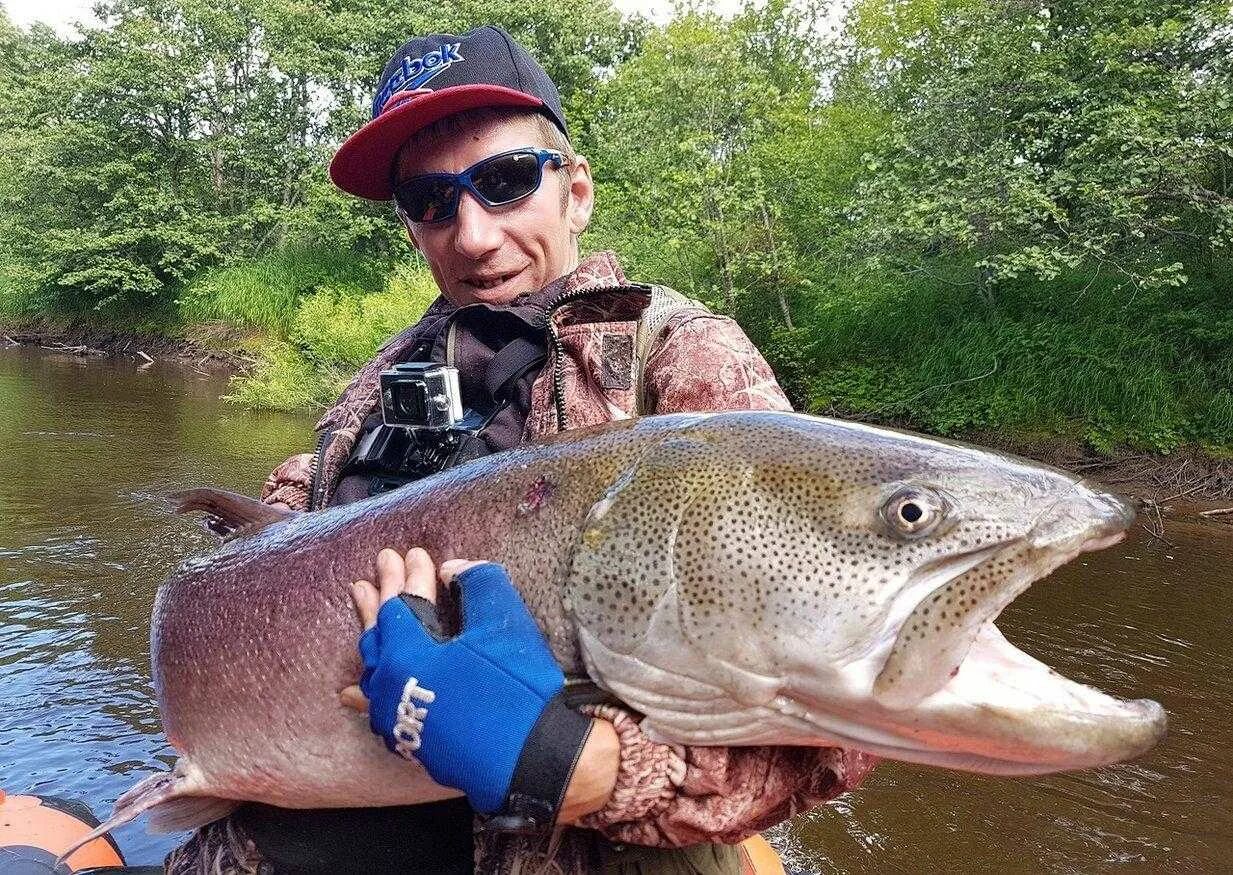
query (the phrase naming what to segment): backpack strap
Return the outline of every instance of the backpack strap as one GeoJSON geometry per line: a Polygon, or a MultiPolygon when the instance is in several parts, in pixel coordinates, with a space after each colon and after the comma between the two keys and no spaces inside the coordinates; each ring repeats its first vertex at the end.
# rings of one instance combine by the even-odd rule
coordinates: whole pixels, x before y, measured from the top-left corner
{"type": "Polygon", "coordinates": [[[651,353],[667,325],[673,318],[684,311],[690,310],[710,314],[710,310],[702,303],[665,286],[653,285],[650,292],[650,302],[639,318],[635,340],[635,378],[634,383],[636,408],[635,413],[640,416],[648,413],[645,394],[645,372],[651,353]]]}

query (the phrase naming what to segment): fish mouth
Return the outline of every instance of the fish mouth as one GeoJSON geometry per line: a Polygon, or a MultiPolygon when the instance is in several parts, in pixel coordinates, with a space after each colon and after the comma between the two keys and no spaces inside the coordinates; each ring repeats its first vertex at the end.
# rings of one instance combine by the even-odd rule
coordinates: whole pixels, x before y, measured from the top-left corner
{"type": "MultiPolygon", "coordinates": [[[[911,621],[942,591],[991,568],[1019,565],[998,580],[999,594],[974,607],[955,628],[932,634],[904,634],[911,624],[906,620],[874,683],[872,700],[862,709],[808,709],[807,718],[834,741],[898,760],[997,775],[1036,775],[1101,766],[1138,757],[1158,743],[1167,729],[1167,714],[1158,703],[1148,700],[1123,700],[1069,679],[1009,643],[993,622],[1004,607],[1032,584],[1081,554],[1107,548],[1123,540],[1133,516],[1126,505],[1108,496],[1111,502],[1108,515],[1080,531],[1073,527],[1032,534],[1029,538],[955,558],[947,565],[956,575],[916,604],[911,621]]],[[[932,577],[945,575],[944,569],[933,569],[932,577]]]]}
{"type": "MultiPolygon", "coordinates": [[[[901,757],[928,764],[1006,775],[1040,774],[1099,766],[1138,757],[1159,742],[1167,728],[1167,714],[1158,703],[1148,700],[1124,700],[1069,679],[1009,642],[994,623],[1000,609],[980,622],[967,653],[944,685],[917,704],[911,734],[916,751],[901,751],[901,757]]],[[[1014,589],[1021,591],[1080,554],[1109,548],[1125,538],[1125,531],[1097,533],[1014,589]]]]}

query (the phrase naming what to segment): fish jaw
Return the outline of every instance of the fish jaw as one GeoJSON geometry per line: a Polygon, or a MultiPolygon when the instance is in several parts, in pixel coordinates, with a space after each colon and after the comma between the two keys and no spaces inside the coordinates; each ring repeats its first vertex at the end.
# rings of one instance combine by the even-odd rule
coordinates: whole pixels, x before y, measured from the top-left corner
{"type": "Polygon", "coordinates": [[[1033,775],[1096,767],[1135,758],[1159,743],[1167,728],[1166,712],[1151,700],[1123,700],[1070,680],[1009,643],[992,622],[1003,607],[1035,581],[1084,552],[1103,549],[1121,540],[1134,515],[1120,499],[1075,486],[1090,515],[1083,517],[1071,503],[1041,523],[1025,542],[1009,545],[936,590],[899,629],[894,644],[846,667],[842,684],[805,679],[794,692],[777,699],[776,708],[838,744],[850,744],[892,759],[999,775],[1033,775]],[[987,565],[1012,565],[1012,559],[1024,563],[1021,569],[997,581],[997,593],[978,602],[973,596],[970,609],[948,638],[937,626],[933,638],[919,615],[926,604],[937,615],[937,595],[987,565]],[[920,668],[905,669],[907,650],[920,668]],[[894,681],[887,682],[887,672],[894,669],[894,681]],[[942,682],[926,682],[939,674],[942,682]]]}
{"type": "Polygon", "coordinates": [[[798,736],[780,738],[780,743],[821,743],[854,747],[892,759],[971,772],[1011,776],[1038,775],[1098,767],[1139,757],[1157,744],[1167,731],[1167,714],[1154,700],[1123,700],[1068,679],[1009,643],[992,623],[984,625],[960,669],[945,687],[908,709],[890,710],[869,699],[860,704],[851,697],[838,698],[830,689],[825,699],[796,693],[777,698],[772,708],[788,720],[796,720],[798,736]]]}

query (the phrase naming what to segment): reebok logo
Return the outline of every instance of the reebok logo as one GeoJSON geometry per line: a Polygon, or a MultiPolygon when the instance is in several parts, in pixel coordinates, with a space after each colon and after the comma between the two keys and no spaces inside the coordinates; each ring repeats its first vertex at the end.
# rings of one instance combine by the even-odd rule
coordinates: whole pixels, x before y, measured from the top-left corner
{"type": "Polygon", "coordinates": [[[425,87],[428,82],[454,63],[466,60],[460,53],[461,42],[445,45],[418,58],[403,57],[400,68],[396,70],[374,100],[373,107],[373,118],[379,115],[392,94],[405,90],[414,90],[425,87]]]}

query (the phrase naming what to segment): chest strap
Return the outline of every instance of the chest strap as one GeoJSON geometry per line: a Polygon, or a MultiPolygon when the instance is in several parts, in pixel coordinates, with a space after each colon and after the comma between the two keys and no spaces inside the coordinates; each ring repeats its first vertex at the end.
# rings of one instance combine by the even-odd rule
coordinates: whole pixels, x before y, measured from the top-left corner
{"type": "Polygon", "coordinates": [[[665,286],[653,285],[650,292],[650,302],[639,318],[635,339],[635,414],[640,416],[651,413],[646,397],[645,376],[650,356],[661,335],[671,320],[681,312],[692,311],[709,315],[711,311],[703,303],[665,286]]]}

